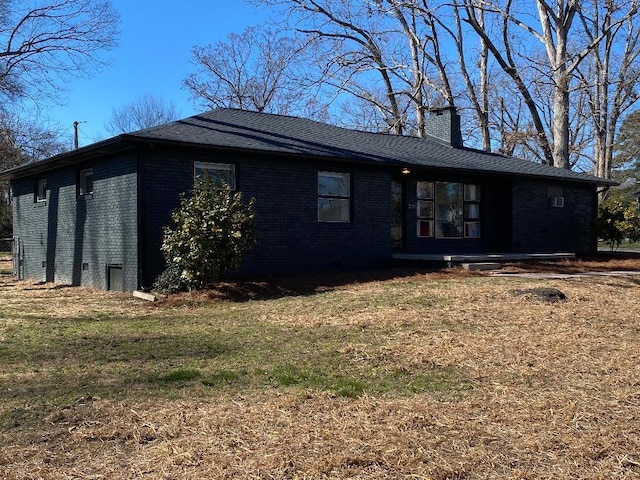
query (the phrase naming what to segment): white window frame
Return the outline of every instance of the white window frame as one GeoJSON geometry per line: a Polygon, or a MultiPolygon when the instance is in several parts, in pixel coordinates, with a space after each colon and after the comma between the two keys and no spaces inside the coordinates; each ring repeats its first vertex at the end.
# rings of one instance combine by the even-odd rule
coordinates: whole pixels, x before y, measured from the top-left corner
{"type": "Polygon", "coordinates": [[[36,192],[35,199],[36,197],[36,202],[46,202],[47,198],[47,180],[46,178],[42,178],[37,180],[36,185],[36,192]]]}
{"type": "MultiPolygon", "coordinates": [[[[227,183],[230,190],[235,192],[236,188],[236,169],[234,164],[224,163],[204,162],[196,161],[194,164],[194,181],[201,179],[206,182],[209,181],[209,172],[230,172],[226,175],[230,181],[224,183],[227,183]],[[203,176],[201,172],[205,173],[203,176]]],[[[222,189],[222,182],[214,182],[211,186],[217,189],[222,189]]],[[[220,178],[220,175],[215,175],[216,179],[220,178]]]]}
{"type": "Polygon", "coordinates": [[[79,196],[83,196],[92,195],[94,192],[94,178],[93,180],[94,172],[92,167],[88,169],[83,169],[79,171],[78,188],[79,196]],[[90,186],[89,183],[89,177],[90,179],[90,186]]]}

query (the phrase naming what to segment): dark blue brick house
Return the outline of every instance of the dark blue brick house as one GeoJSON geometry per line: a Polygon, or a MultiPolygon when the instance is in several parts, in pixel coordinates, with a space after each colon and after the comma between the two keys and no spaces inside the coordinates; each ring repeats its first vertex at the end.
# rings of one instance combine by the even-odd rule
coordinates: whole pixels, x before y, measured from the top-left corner
{"type": "Polygon", "coordinates": [[[188,191],[199,174],[224,179],[248,198],[255,198],[257,243],[244,262],[240,274],[249,274],[371,268],[387,265],[394,253],[417,254],[532,253],[559,252],[590,253],[595,250],[593,223],[597,208],[596,188],[613,183],[588,175],[462,147],[458,116],[452,108],[436,112],[429,117],[431,137],[419,138],[360,132],[298,118],[228,109],[220,109],[146,130],[125,134],[41,161],[5,171],[0,177],[11,181],[14,218],[14,234],[20,277],[118,290],[149,289],[164,267],[160,250],[163,226],[170,225],[170,212],[178,205],[180,193],[188,191]]]}

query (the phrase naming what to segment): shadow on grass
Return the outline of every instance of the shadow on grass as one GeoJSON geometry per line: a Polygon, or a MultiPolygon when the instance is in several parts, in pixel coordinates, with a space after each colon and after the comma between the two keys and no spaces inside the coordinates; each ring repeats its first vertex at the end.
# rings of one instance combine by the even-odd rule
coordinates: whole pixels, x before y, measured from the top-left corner
{"type": "MultiPolygon", "coordinates": [[[[266,300],[294,296],[308,296],[333,290],[354,284],[386,281],[396,279],[410,279],[416,277],[436,280],[477,276],[482,276],[482,272],[464,270],[460,267],[444,268],[437,263],[417,262],[415,266],[390,267],[371,271],[340,272],[335,271],[313,274],[287,275],[276,275],[258,278],[239,278],[224,282],[220,282],[205,290],[171,295],[161,300],[158,305],[176,305],[193,302],[197,303],[212,300],[223,300],[235,302],[244,302],[254,300],[266,300]]],[[[640,249],[639,251],[599,252],[593,255],[581,256],[575,259],[564,260],[504,262],[503,267],[507,270],[513,270],[517,272],[537,272],[567,274],[585,273],[590,271],[601,272],[619,270],[640,270],[640,249]]]]}
{"type": "Polygon", "coordinates": [[[211,300],[223,300],[235,302],[244,302],[254,300],[266,300],[296,296],[309,296],[333,290],[350,285],[362,283],[379,282],[397,279],[407,279],[418,276],[430,275],[444,277],[474,276],[478,273],[464,271],[457,269],[443,269],[439,267],[432,268],[392,268],[369,271],[343,272],[329,272],[314,274],[271,276],[259,278],[239,278],[224,282],[220,282],[205,290],[170,295],[160,301],[157,305],[170,305],[211,300]]]}
{"type": "Polygon", "coordinates": [[[5,374],[0,377],[0,405],[51,403],[59,404],[86,395],[117,397],[136,391],[142,396],[151,389],[164,390],[156,380],[163,377],[179,366],[199,362],[206,363],[224,356],[235,356],[234,349],[240,347],[231,339],[218,340],[212,335],[194,334],[168,334],[155,332],[151,334],[115,334],[111,332],[65,334],[61,331],[51,330],[44,335],[31,335],[27,332],[6,332],[7,337],[0,347],[0,356],[5,374]]]}

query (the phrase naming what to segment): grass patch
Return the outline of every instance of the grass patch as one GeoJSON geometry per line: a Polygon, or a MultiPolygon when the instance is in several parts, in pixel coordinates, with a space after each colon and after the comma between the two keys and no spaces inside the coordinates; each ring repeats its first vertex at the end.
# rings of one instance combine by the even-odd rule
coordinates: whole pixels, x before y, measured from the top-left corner
{"type": "Polygon", "coordinates": [[[200,378],[203,374],[197,369],[176,369],[162,377],[161,376],[161,380],[165,382],[188,382],[200,378]]]}
{"type": "Polygon", "coordinates": [[[226,370],[221,371],[209,374],[204,378],[202,380],[202,384],[208,387],[212,387],[217,388],[229,386],[237,383],[247,378],[249,374],[247,370],[234,371],[226,370]]]}
{"type": "Polygon", "coordinates": [[[620,245],[611,249],[611,245],[606,243],[602,241],[598,241],[598,248],[607,251],[615,251],[619,249],[632,249],[640,251],[640,242],[623,241],[620,245]]]}
{"type": "Polygon", "coordinates": [[[367,394],[400,396],[431,392],[460,391],[458,377],[464,378],[461,368],[456,374],[456,379],[439,385],[425,378],[444,376],[445,371],[425,372],[418,369],[402,375],[394,374],[396,358],[388,352],[388,336],[397,326],[385,323],[399,311],[412,313],[401,320],[406,329],[413,314],[447,303],[444,298],[421,288],[419,282],[390,282],[374,296],[366,287],[361,290],[333,289],[303,297],[296,296],[240,303],[220,302],[159,306],[136,303],[127,297],[74,288],[57,289],[44,285],[28,290],[7,290],[2,305],[6,320],[0,323],[0,362],[6,374],[0,377],[0,397],[7,409],[22,404],[43,404],[57,408],[78,398],[93,396],[121,401],[126,398],[171,398],[194,395],[214,396],[226,392],[257,392],[277,388],[302,391],[315,391],[353,398],[367,394]],[[367,351],[367,358],[354,358],[349,351],[350,345],[359,345],[367,351]]]}
{"type": "MultiPolygon", "coordinates": [[[[7,478],[63,478],[71,473],[78,478],[235,478],[572,478],[577,470],[586,478],[635,478],[640,472],[638,410],[639,279],[635,277],[582,277],[563,281],[489,277],[448,271],[344,283],[309,283],[295,293],[292,287],[244,286],[241,295],[232,293],[233,284],[225,284],[224,301],[216,292],[178,296],[158,305],[139,302],[128,295],[0,280],[0,426],[0,469],[7,478]],[[538,287],[556,287],[566,294],[566,301],[552,304],[512,293],[538,287]]],[[[606,264],[561,263],[544,268],[606,268],[606,264]]]]}
{"type": "Polygon", "coordinates": [[[361,396],[368,390],[373,390],[372,386],[364,382],[352,377],[344,375],[337,375],[334,373],[317,369],[304,369],[289,364],[277,366],[270,372],[266,376],[270,382],[283,387],[295,387],[303,389],[311,389],[327,391],[339,396],[353,398],[361,396]]]}
{"type": "Polygon", "coordinates": [[[13,271],[13,266],[12,259],[11,255],[5,255],[0,252],[0,275],[12,275],[13,271]]]}

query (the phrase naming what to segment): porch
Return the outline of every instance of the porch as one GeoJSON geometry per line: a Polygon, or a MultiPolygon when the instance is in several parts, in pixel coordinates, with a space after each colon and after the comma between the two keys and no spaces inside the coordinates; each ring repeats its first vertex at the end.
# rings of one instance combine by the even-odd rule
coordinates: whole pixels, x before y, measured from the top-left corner
{"type": "Polygon", "coordinates": [[[519,261],[542,261],[572,259],[576,259],[576,253],[531,253],[530,254],[520,253],[484,254],[422,254],[396,253],[392,254],[393,261],[404,263],[432,263],[442,265],[449,267],[460,265],[473,269],[477,269],[500,268],[500,263],[519,261]],[[477,268],[473,268],[474,264],[477,268]]]}

